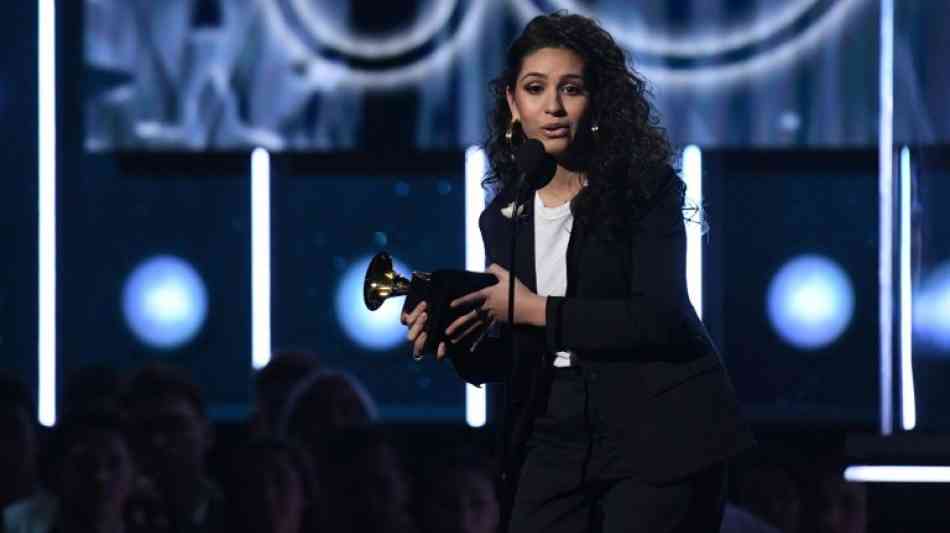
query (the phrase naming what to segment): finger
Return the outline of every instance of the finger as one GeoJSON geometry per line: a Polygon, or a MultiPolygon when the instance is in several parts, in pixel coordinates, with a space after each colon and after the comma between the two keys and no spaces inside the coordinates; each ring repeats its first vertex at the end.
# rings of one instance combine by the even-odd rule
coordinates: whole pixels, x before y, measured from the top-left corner
{"type": "Polygon", "coordinates": [[[450,307],[458,307],[467,304],[467,303],[484,301],[487,297],[483,290],[476,291],[463,296],[451,302],[450,307]]]}
{"type": "Polygon", "coordinates": [[[492,326],[496,322],[492,318],[482,330],[476,338],[471,344],[468,349],[470,353],[474,353],[475,351],[487,335],[492,326]]]}
{"type": "Polygon", "coordinates": [[[412,312],[406,315],[406,320],[402,322],[405,325],[412,324],[416,320],[420,313],[424,312],[427,307],[426,302],[422,301],[416,305],[412,312]]]}
{"type": "Polygon", "coordinates": [[[465,338],[484,324],[481,320],[479,320],[469,326],[462,334],[456,337],[451,339],[451,343],[456,343],[460,341],[465,338]]]}
{"type": "Polygon", "coordinates": [[[488,272],[496,275],[496,277],[507,274],[508,272],[507,270],[497,264],[493,263],[485,270],[488,272]]]}
{"type": "Polygon", "coordinates": [[[445,356],[447,352],[446,346],[444,342],[440,342],[437,351],[437,360],[440,360],[445,357],[445,356]]]}
{"type": "Polygon", "coordinates": [[[465,314],[453,321],[445,331],[446,336],[452,336],[456,329],[460,328],[465,324],[477,317],[477,311],[474,310],[470,312],[465,314]]]}
{"type": "Polygon", "coordinates": [[[421,301],[423,302],[418,303],[411,313],[407,317],[407,323],[410,324],[417,320],[421,313],[422,313],[427,309],[427,305],[425,301],[421,301]]]}
{"type": "Polygon", "coordinates": [[[414,341],[422,330],[424,326],[428,316],[426,313],[422,313],[412,324],[410,328],[407,333],[407,339],[410,341],[414,341]]]}
{"type": "Polygon", "coordinates": [[[413,352],[414,356],[418,357],[422,352],[427,338],[427,334],[423,331],[418,337],[415,342],[413,348],[413,352]]]}

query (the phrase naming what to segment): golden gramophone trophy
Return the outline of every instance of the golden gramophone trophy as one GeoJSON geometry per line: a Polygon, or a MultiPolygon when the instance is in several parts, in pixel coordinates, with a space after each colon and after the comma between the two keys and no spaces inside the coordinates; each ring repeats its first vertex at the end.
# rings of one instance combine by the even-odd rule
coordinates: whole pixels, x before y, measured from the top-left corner
{"type": "MultiPolygon", "coordinates": [[[[495,284],[497,280],[494,275],[460,270],[437,270],[430,273],[424,272],[413,272],[409,279],[394,271],[392,259],[388,253],[380,252],[373,258],[368,267],[364,281],[364,302],[368,309],[377,310],[387,298],[406,296],[402,312],[410,312],[422,301],[426,301],[428,318],[423,329],[427,334],[427,339],[422,351],[416,359],[421,360],[425,354],[435,354],[439,343],[446,340],[444,334],[445,330],[452,322],[481,304],[474,304],[453,308],[449,305],[453,300],[470,293],[495,284]]],[[[455,345],[461,349],[468,349],[478,335],[469,335],[455,345]]]]}

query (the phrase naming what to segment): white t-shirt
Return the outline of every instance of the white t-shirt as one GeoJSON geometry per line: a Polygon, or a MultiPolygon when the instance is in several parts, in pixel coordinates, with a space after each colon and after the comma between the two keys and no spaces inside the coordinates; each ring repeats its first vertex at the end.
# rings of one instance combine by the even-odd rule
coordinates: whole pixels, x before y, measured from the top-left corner
{"type": "MultiPolygon", "coordinates": [[[[566,295],[567,281],[566,256],[573,220],[569,201],[557,207],[545,207],[539,193],[535,192],[534,205],[535,251],[535,265],[537,285],[537,294],[541,296],[562,296],[566,295]]],[[[555,367],[567,367],[571,365],[571,351],[558,351],[554,363],[555,367]]]]}

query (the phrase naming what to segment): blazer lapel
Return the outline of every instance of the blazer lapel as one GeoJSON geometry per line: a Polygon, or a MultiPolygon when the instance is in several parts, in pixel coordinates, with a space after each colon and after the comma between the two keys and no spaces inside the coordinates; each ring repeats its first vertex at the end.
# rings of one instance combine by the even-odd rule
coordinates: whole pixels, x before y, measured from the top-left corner
{"type": "Polygon", "coordinates": [[[508,200],[499,202],[502,207],[496,207],[493,214],[494,226],[492,243],[486,243],[486,247],[494,251],[492,260],[511,272],[511,262],[510,257],[512,216],[518,216],[516,262],[514,275],[528,288],[534,292],[537,290],[535,266],[534,211],[532,195],[531,200],[524,203],[522,210],[517,215],[508,200]]]}
{"type": "Polygon", "coordinates": [[[518,220],[517,237],[516,263],[517,277],[531,292],[537,292],[535,248],[534,213],[534,194],[532,193],[524,203],[524,217],[518,220]]]}

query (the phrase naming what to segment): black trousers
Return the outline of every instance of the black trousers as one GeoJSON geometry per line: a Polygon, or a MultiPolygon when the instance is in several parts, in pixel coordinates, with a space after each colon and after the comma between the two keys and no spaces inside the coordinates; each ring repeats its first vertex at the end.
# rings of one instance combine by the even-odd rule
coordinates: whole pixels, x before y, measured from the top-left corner
{"type": "Polygon", "coordinates": [[[590,405],[591,381],[582,367],[572,367],[564,369],[556,369],[546,412],[537,418],[526,449],[508,531],[512,533],[548,532],[553,533],[597,532],[602,533],[719,532],[726,492],[726,469],[724,464],[717,464],[683,479],[660,485],[637,480],[619,471],[621,449],[600,415],[590,405]]]}

